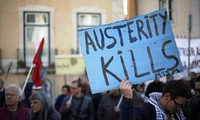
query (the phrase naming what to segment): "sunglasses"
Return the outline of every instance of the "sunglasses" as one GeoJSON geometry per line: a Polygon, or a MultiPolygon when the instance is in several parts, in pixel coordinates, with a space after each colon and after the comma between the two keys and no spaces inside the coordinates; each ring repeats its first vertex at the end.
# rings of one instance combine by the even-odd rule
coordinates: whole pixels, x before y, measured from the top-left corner
{"type": "Polygon", "coordinates": [[[177,103],[175,99],[173,99],[173,100],[177,107],[182,109],[184,106],[183,104],[177,103]]]}

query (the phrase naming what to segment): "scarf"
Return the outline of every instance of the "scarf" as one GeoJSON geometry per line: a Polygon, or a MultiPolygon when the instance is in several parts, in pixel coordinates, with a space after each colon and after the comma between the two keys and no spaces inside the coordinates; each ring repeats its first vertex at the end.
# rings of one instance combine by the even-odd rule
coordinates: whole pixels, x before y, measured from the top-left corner
{"type": "MultiPolygon", "coordinates": [[[[154,92],[149,95],[150,97],[148,101],[148,102],[154,106],[156,111],[156,120],[167,120],[167,117],[162,107],[161,106],[159,101],[162,96],[162,93],[154,92]]],[[[179,120],[186,120],[186,119],[181,109],[180,111],[179,111],[175,113],[177,116],[179,120]]]]}

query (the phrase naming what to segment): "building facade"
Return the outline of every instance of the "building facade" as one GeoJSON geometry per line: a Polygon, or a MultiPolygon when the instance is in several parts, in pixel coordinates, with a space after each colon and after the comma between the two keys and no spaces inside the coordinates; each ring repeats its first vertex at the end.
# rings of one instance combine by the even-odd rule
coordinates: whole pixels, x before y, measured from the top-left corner
{"type": "Polygon", "coordinates": [[[68,84],[79,76],[85,74],[74,75],[56,74],[56,56],[63,56],[61,55],[69,56],[73,55],[77,56],[81,56],[80,46],[77,35],[77,31],[81,29],[86,28],[97,26],[110,23],[124,19],[123,8],[123,1],[119,0],[58,0],[42,0],[38,1],[32,0],[0,0],[0,78],[5,79],[5,86],[11,83],[19,84],[22,88],[27,77],[28,73],[32,63],[33,58],[42,38],[44,37],[45,41],[42,58],[43,66],[42,78],[46,80],[45,85],[50,87],[45,88],[52,96],[53,99],[61,92],[61,88],[63,84],[68,84]]]}
{"type": "Polygon", "coordinates": [[[93,27],[135,17],[141,15],[163,8],[167,9],[171,23],[175,38],[187,39],[191,36],[191,39],[200,39],[200,0],[127,0],[127,15],[125,16],[123,12],[124,8],[123,4],[123,0],[49,0],[42,0],[38,1],[34,0],[0,0],[0,78],[5,79],[5,86],[11,83],[19,84],[22,88],[27,77],[30,67],[31,67],[33,58],[43,36],[45,39],[45,43],[42,57],[43,65],[42,78],[46,80],[45,85],[51,87],[47,87],[46,90],[51,95],[53,99],[61,92],[61,86],[65,84],[69,84],[72,80],[77,79],[79,75],[84,75],[84,73],[80,74],[73,74],[73,72],[69,74],[62,73],[57,75],[56,68],[57,67],[56,60],[62,58],[70,58],[71,64],[74,63],[73,55],[82,59],[79,41],[77,35],[78,30],[85,28],[93,27]],[[190,34],[188,29],[189,23],[189,15],[192,15],[191,24],[192,28],[190,34]]]}

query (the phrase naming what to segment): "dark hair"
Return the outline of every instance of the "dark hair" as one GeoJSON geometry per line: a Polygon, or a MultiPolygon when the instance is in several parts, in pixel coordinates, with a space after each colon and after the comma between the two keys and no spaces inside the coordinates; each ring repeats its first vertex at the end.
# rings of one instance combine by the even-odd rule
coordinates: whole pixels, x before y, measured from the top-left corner
{"type": "Polygon", "coordinates": [[[200,76],[198,76],[195,81],[196,82],[200,82],[200,76]]]}
{"type": "Polygon", "coordinates": [[[196,76],[198,74],[195,72],[190,72],[190,75],[192,75],[196,76]]]}
{"type": "Polygon", "coordinates": [[[77,87],[82,87],[83,85],[81,81],[82,80],[76,80],[72,81],[73,84],[77,83],[77,87]]]}
{"type": "Polygon", "coordinates": [[[66,88],[69,93],[71,91],[69,86],[68,85],[64,85],[63,84],[62,89],[66,88]]]}
{"type": "Polygon", "coordinates": [[[167,93],[169,92],[174,100],[176,98],[179,97],[185,97],[189,99],[192,97],[191,90],[188,84],[182,80],[171,80],[173,81],[169,81],[165,86],[162,93],[163,95],[163,96],[167,93]]]}

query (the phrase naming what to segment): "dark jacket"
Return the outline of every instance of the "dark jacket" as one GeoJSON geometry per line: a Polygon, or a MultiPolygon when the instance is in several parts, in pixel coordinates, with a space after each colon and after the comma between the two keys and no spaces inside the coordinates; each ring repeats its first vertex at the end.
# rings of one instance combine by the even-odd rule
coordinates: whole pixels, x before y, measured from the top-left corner
{"type": "Polygon", "coordinates": [[[66,106],[66,102],[69,100],[70,96],[66,96],[63,101],[61,108],[61,112],[62,120],[94,120],[94,112],[95,114],[94,110],[92,100],[89,96],[82,94],[80,98],[78,98],[75,96],[73,96],[71,106],[72,107],[68,108],[66,106]],[[77,113],[79,108],[80,108],[80,109],[79,113],[77,113]],[[82,104],[80,106],[80,104],[82,100],[82,104]]]}
{"type": "Polygon", "coordinates": [[[0,92],[0,107],[2,107],[5,102],[5,88],[3,88],[0,92]]]}
{"type": "Polygon", "coordinates": [[[192,100],[191,101],[190,111],[190,115],[188,116],[190,116],[190,120],[200,120],[200,97],[197,96],[193,96],[192,100]]]}
{"type": "Polygon", "coordinates": [[[29,120],[61,120],[61,116],[60,115],[56,110],[53,105],[50,98],[48,97],[46,93],[40,92],[36,92],[32,94],[29,98],[30,101],[35,100],[39,100],[41,103],[41,107],[39,111],[40,112],[34,113],[33,112],[32,110],[29,117],[29,120]]]}
{"type": "Polygon", "coordinates": [[[58,96],[55,102],[54,106],[57,111],[60,111],[60,108],[62,104],[63,100],[66,96],[67,95],[62,94],[58,96]]]}
{"type": "Polygon", "coordinates": [[[15,114],[16,114],[16,117],[12,117],[12,116],[11,112],[10,112],[5,104],[4,105],[4,106],[0,108],[0,120],[27,120],[28,118],[29,113],[30,113],[29,109],[25,107],[20,103],[19,102],[18,109],[15,114]]]}
{"type": "Polygon", "coordinates": [[[110,94],[106,94],[108,95],[105,95],[101,98],[98,109],[98,120],[118,120],[120,115],[119,111],[115,111],[115,108],[113,107],[116,107],[119,101],[121,96],[120,95],[118,96],[111,96],[110,94]]]}
{"type": "MultiPolygon", "coordinates": [[[[49,116],[48,115],[47,120],[60,120],[60,115],[56,112],[52,110],[50,110],[48,114],[49,116]]],[[[32,120],[40,120],[40,119],[39,115],[35,114],[34,113],[32,120]]],[[[46,118],[41,119],[43,120],[46,118]]],[[[29,117],[29,119],[30,119],[30,118],[29,117]]]]}
{"type": "MultiPolygon", "coordinates": [[[[154,106],[150,103],[145,103],[136,107],[134,107],[134,100],[132,99],[128,99],[124,97],[120,106],[120,120],[156,120],[156,113],[155,106],[154,106]]],[[[175,120],[179,120],[177,116],[176,115],[175,113],[175,120]]],[[[163,120],[165,120],[164,117],[163,120]]],[[[182,118],[181,120],[183,120],[182,118]]]]}

